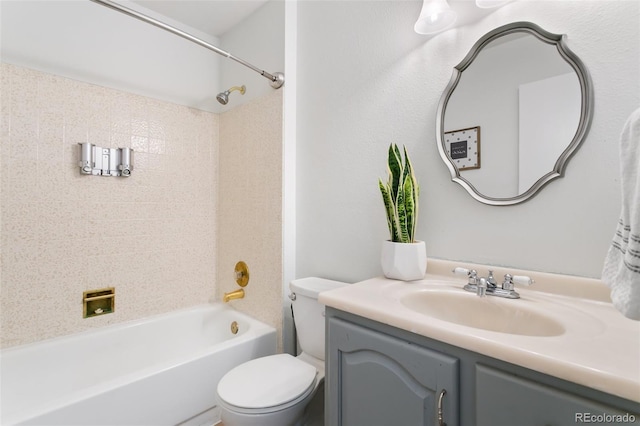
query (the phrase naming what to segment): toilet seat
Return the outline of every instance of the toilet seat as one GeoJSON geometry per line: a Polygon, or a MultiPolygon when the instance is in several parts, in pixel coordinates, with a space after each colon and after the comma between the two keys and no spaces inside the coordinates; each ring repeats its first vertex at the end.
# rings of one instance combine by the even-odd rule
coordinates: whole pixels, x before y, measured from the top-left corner
{"type": "Polygon", "coordinates": [[[283,410],[296,404],[305,398],[314,391],[317,380],[317,371],[315,367],[288,354],[280,354],[251,360],[232,369],[220,380],[217,391],[220,402],[232,411],[249,414],[257,414],[283,410]]]}

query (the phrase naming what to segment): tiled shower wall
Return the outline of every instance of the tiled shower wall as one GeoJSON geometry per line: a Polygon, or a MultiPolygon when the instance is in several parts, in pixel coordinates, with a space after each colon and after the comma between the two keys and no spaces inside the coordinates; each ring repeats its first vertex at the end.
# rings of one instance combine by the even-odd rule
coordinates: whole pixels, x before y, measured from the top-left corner
{"type": "Polygon", "coordinates": [[[234,267],[237,261],[242,260],[248,264],[251,280],[245,290],[245,298],[229,302],[236,308],[278,329],[278,348],[282,348],[282,283],[283,279],[282,222],[282,156],[283,90],[278,90],[223,113],[220,117],[220,146],[218,219],[217,284],[218,298],[222,299],[222,294],[240,288],[235,284],[234,267]]]}
{"type": "Polygon", "coordinates": [[[218,189],[218,153],[219,117],[213,114],[6,64],[1,64],[1,216],[1,347],[7,347],[164,312],[208,301],[216,292],[216,232],[218,189]],[[134,170],[130,178],[81,175],[78,170],[78,143],[88,142],[105,147],[130,147],[134,149],[134,170]],[[112,286],[116,289],[116,313],[86,319],[82,318],[82,291],[112,286]]]}

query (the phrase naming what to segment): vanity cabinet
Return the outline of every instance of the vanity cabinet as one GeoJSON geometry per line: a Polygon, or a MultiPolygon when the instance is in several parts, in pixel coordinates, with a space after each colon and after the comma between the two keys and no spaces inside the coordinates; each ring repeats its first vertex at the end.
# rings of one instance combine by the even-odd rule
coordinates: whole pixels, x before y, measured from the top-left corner
{"type": "Polygon", "coordinates": [[[501,370],[478,364],[476,368],[476,420],[478,425],[558,425],[588,423],[611,424],[640,424],[640,413],[634,413],[636,423],[624,420],[630,418],[630,414],[616,407],[582,397],[577,394],[560,390],[553,387],[545,386],[538,382],[520,377],[501,370]],[[610,417],[598,421],[596,416],[605,414],[610,417]]]}
{"type": "Polygon", "coordinates": [[[328,346],[327,363],[329,367],[325,387],[330,403],[326,405],[329,409],[325,414],[326,424],[350,426],[421,425],[438,425],[438,415],[446,419],[447,426],[458,426],[457,413],[458,360],[454,357],[336,318],[330,318],[327,326],[328,346]]]}
{"type": "Polygon", "coordinates": [[[396,426],[439,425],[438,415],[439,395],[445,390],[441,403],[442,419],[447,426],[559,426],[585,423],[615,425],[640,425],[640,403],[624,399],[454,346],[365,318],[327,307],[326,342],[325,424],[332,426],[396,426]]]}

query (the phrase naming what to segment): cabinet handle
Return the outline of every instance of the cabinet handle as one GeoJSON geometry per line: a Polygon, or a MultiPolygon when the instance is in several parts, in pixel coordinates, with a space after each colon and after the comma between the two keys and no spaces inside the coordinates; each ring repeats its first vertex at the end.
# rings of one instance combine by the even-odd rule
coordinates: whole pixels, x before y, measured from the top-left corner
{"type": "Polygon", "coordinates": [[[446,426],[446,423],[444,422],[443,415],[443,400],[445,393],[446,395],[446,390],[442,389],[440,392],[438,399],[438,406],[437,421],[439,426],[446,426]]]}

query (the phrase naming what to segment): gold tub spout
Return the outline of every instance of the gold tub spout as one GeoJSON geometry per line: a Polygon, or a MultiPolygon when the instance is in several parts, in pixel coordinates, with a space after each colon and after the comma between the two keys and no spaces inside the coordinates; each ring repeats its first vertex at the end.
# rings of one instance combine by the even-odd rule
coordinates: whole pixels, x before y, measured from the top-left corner
{"type": "Polygon", "coordinates": [[[225,303],[230,301],[231,300],[244,298],[244,289],[239,289],[228,293],[224,293],[223,300],[225,303]]]}

